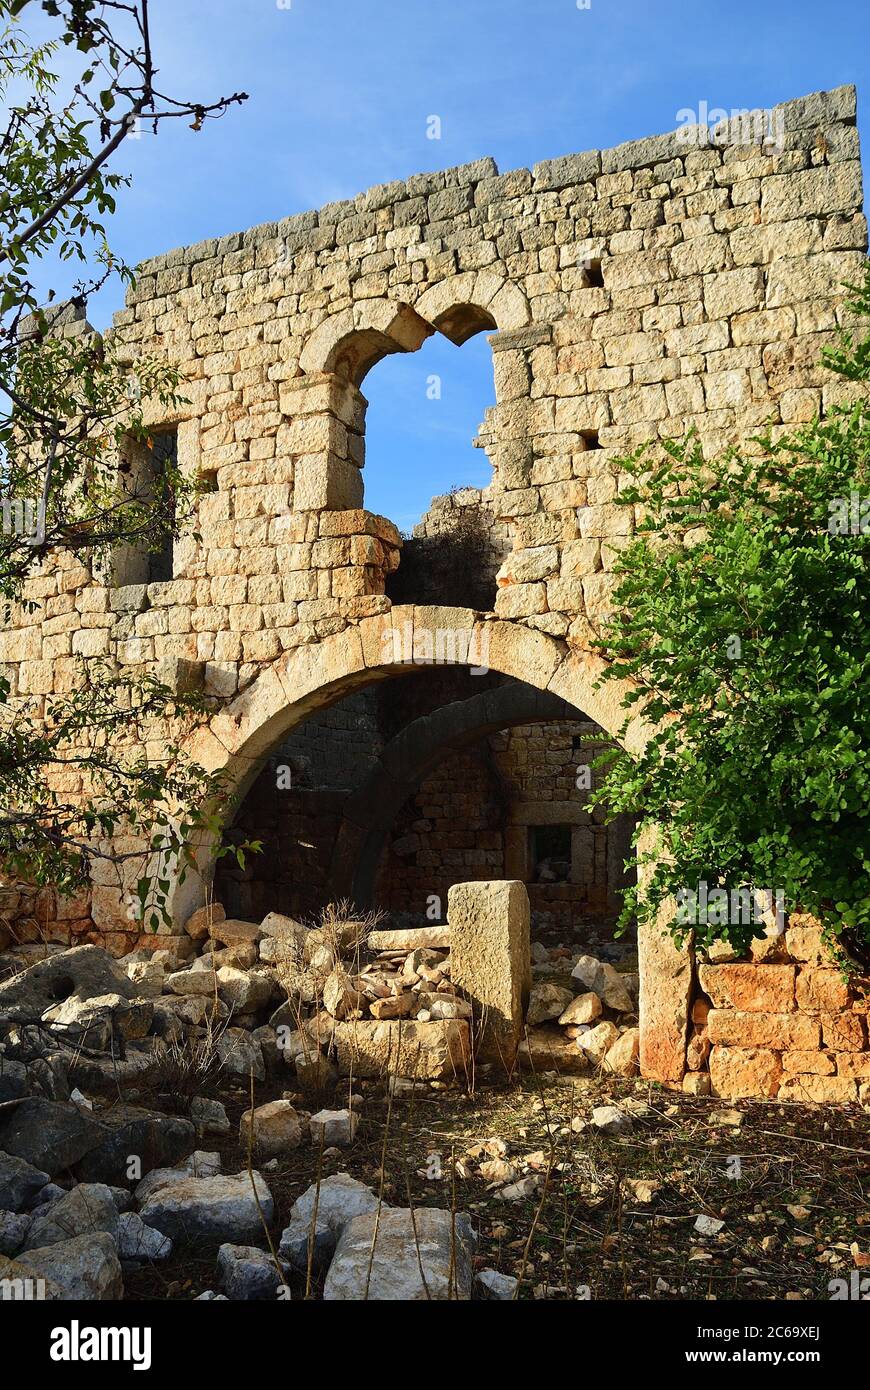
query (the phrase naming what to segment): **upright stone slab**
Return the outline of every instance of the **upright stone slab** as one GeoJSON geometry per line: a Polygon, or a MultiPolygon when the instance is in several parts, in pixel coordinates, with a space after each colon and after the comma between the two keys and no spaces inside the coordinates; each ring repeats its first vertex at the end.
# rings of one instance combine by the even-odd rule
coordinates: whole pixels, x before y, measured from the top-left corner
{"type": "Polygon", "coordinates": [[[448,919],[451,935],[451,977],[454,984],[473,1005],[475,1049],[478,1060],[512,1066],[523,1034],[523,1022],[531,984],[529,898],[524,884],[518,880],[461,883],[451,886],[448,897],[448,919]]]}

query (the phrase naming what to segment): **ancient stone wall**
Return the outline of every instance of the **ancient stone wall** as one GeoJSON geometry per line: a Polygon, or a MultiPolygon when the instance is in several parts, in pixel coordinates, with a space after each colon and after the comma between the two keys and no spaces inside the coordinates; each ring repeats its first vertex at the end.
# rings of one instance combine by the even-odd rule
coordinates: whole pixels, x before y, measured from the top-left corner
{"type": "MultiPolygon", "coordinates": [[[[303,714],[416,658],[431,662],[436,630],[482,638],[494,668],[567,699],[615,736],[621,725],[617,691],[597,692],[591,642],[610,601],[614,559],[634,530],[632,511],[613,502],[625,479],[617,459],[628,449],[695,430],[708,453],[743,441],[762,425],[781,433],[849,394],[819,363],[842,313],[845,282],[856,280],[867,247],[853,89],[846,87],[785,103],[767,127],[785,132],[775,146],[749,143],[741,123],[715,133],[687,129],[500,174],[491,159],[367,190],[349,201],[167,253],[146,262],[111,335],[130,366],[154,354],[181,368],[188,402],[149,419],[154,432],[176,431],[180,465],[207,485],[173,549],[171,580],[130,583],[130,555],[117,554],[112,575],[95,575],[73,554],[56,554],[27,585],[36,609],[20,608],[0,637],[0,665],[16,699],[38,702],[81,681],[79,658],[103,657],[201,688],[216,699],[216,713],[188,746],[207,765],[243,783],[303,714]],[[510,540],[491,610],[413,608],[425,596],[406,592],[395,614],[385,584],[401,563],[401,537],[392,522],[364,510],[365,376],[387,352],[415,350],[435,330],[460,344],[478,330],[490,333],[497,400],[479,430],[494,473],[482,499],[510,540]],[[410,655],[385,647],[394,618],[411,631],[410,655]]],[[[690,971],[647,952],[646,1008],[659,1010],[640,1051],[654,1075],[679,1071],[684,1005],[677,997],[690,971]]],[[[131,939],[127,883],[99,882],[85,904],[46,906],[48,931],[69,919],[117,944],[131,939]]],[[[64,795],[81,797],[86,789],[69,774],[64,795]]],[[[149,749],[158,757],[166,732],[156,728],[149,749]]]]}

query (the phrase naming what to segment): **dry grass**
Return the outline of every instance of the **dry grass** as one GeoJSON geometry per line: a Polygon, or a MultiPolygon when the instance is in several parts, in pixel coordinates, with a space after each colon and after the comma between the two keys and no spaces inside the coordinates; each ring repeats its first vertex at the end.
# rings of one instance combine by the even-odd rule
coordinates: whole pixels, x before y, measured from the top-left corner
{"type": "MultiPolygon", "coordinates": [[[[870,1156],[867,1115],[855,1109],[752,1102],[729,1104],[668,1093],[644,1082],[524,1077],[507,1086],[479,1086],[474,1096],[458,1090],[426,1091],[410,1101],[391,1100],[378,1083],[358,1083],[364,1120],[354,1147],[336,1154],[306,1147],[289,1153],[267,1177],[276,1205],[275,1234],[288,1222],[290,1206],[317,1176],[348,1170],[394,1206],[436,1206],[470,1213],[479,1236],[477,1264],[517,1276],[522,1299],[742,1299],[827,1298],[827,1281],[850,1271],[870,1246],[870,1220],[865,1187],[870,1156]],[[595,1105],[621,1099],[648,1107],[625,1138],[608,1138],[593,1128],[576,1129],[595,1105]],[[535,1181],[534,1190],[518,1201],[506,1201],[486,1165],[504,1144],[503,1161],[535,1181]],[[702,1236],[693,1229],[699,1214],[724,1221],[717,1236],[702,1236]],[[727,1110],[743,1116],[739,1127],[725,1122],[727,1110]]],[[[129,1298],[188,1297],[215,1285],[214,1251],[179,1249],[168,1265],[132,1273],[127,1281],[129,1298]]],[[[238,1171],[248,1163],[236,1133],[205,1145],[222,1151],[225,1171],[238,1171]]],[[[229,1080],[223,1098],[234,1125],[251,1102],[246,1084],[229,1080]]],[[[257,1104],[282,1093],[280,1084],[258,1089],[257,1104]]],[[[306,1297],[305,1276],[291,1282],[294,1297],[306,1297]]],[[[333,1103],[347,1103],[347,1081],[343,1081],[333,1103]]],[[[319,1296],[317,1281],[308,1280],[307,1297],[319,1296]]]]}

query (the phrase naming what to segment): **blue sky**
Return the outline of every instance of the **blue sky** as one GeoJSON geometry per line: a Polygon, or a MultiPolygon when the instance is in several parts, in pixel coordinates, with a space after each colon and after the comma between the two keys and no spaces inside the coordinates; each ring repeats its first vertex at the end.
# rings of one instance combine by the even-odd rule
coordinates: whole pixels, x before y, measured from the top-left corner
{"type": "MultiPolygon", "coordinates": [[[[865,80],[870,50],[870,7],[865,0],[732,0],[724,6],[679,0],[593,0],[585,11],[573,0],[289,0],[152,0],[152,29],[163,90],[207,100],[243,88],[251,100],[196,135],[178,121],[125,146],[115,167],[132,173],[134,185],[121,198],[111,233],[112,246],[129,261],[347,197],[373,184],[492,155],[502,172],[565,153],[599,148],[675,128],[677,110],[688,107],[766,107],[810,91],[855,81],[859,90],[859,126],[866,126],[865,80]],[[442,139],[426,139],[427,117],[441,117],[442,139]]],[[[486,455],[469,445],[492,394],[491,355],[483,334],[459,350],[444,340],[430,340],[418,354],[382,361],[365,380],[369,406],[366,505],[409,528],[435,495],[456,484],[484,485],[490,473],[486,455]],[[441,400],[427,399],[427,378],[441,376],[441,400]]],[[[118,294],[104,292],[90,319],[101,327],[120,303],[118,294]]]]}

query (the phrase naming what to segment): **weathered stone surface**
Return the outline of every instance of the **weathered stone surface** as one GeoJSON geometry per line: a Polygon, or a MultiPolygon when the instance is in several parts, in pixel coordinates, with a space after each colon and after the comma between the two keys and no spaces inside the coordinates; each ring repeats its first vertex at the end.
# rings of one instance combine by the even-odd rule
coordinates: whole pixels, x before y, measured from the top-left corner
{"type": "MultiPolygon", "coordinates": [[[[282,1232],[278,1255],[295,1269],[306,1270],[308,1265],[309,1243],[313,1234],[312,1262],[315,1269],[322,1269],[332,1256],[339,1236],[345,1225],[356,1215],[378,1211],[379,1199],[371,1189],[346,1173],[338,1173],[308,1188],[292,1206],[290,1225],[282,1232]]],[[[380,1203],[382,1213],[385,1205],[380,1203]]]]}
{"type": "Polygon", "coordinates": [[[370,933],[367,943],[370,949],[377,952],[394,951],[412,951],[418,949],[442,949],[451,947],[451,932],[448,924],[422,928],[387,930],[377,930],[370,933]]]}
{"type": "Polygon", "coordinates": [[[310,1128],[312,1143],[322,1143],[324,1148],[335,1146],[343,1147],[352,1144],[359,1124],[359,1116],[349,1109],[334,1110],[323,1109],[310,1117],[310,1128]]]}
{"type": "Polygon", "coordinates": [[[245,1149],[251,1144],[255,1153],[262,1157],[280,1157],[288,1151],[299,1147],[303,1140],[303,1129],[298,1115],[292,1104],[285,1100],[276,1100],[243,1112],[240,1123],[240,1142],[245,1149]]]}
{"type": "Polygon", "coordinates": [[[138,1214],[133,1212],[125,1212],[119,1216],[116,1239],[119,1258],[122,1262],[159,1261],[170,1257],[172,1250],[172,1241],[160,1232],[146,1225],[138,1214]]]}
{"type": "Polygon", "coordinates": [[[750,1012],[788,1013],[794,1009],[795,987],[795,966],[786,964],[757,965],[753,964],[722,964],[718,965],[701,965],[698,972],[701,986],[710,997],[715,1009],[734,1009],[750,1012]]]}
{"type": "Polygon", "coordinates": [[[558,1020],[561,1025],[580,1024],[593,1024],[602,1014],[602,1005],[600,997],[595,992],[589,991],[576,996],[560,1015],[558,1020]]]}
{"type": "Polygon", "coordinates": [[[530,1027],[559,1018],[565,1012],[573,997],[571,991],[559,986],[544,982],[538,982],[532,986],[526,1017],[526,1023],[530,1027]]]}
{"type": "Polygon", "coordinates": [[[401,1020],[373,1022],[362,1020],[336,1024],[334,1038],[340,1071],[365,1078],[393,1074],[430,1080],[463,1080],[471,1072],[471,1050],[469,1025],[464,1019],[423,1022],[401,1020]]]}
{"type": "Polygon", "coordinates": [[[578,1047],[577,1041],[555,1027],[539,1027],[529,1031],[521,1043],[517,1053],[517,1063],[523,1069],[537,1073],[552,1072],[568,1075],[584,1075],[590,1070],[590,1060],[587,1054],[578,1047]]]}
{"type": "Polygon", "coordinates": [[[623,1076],[633,1076],[637,1070],[639,1047],[639,1028],[629,1028],[624,1030],[608,1049],[603,1059],[603,1066],[606,1071],[610,1071],[623,1076]]]}
{"type": "Polygon", "coordinates": [[[6,1257],[15,1255],[24,1245],[31,1222],[31,1217],[25,1213],[15,1213],[11,1211],[0,1209],[0,1256],[6,1257]]]}
{"type": "Polygon", "coordinates": [[[690,949],[677,946],[659,923],[640,925],[638,932],[638,946],[640,981],[639,1013],[640,1025],[640,1067],[642,1075],[663,1081],[681,1081],[685,1070],[685,1046],[692,986],[693,958],[690,949]]]}
{"type": "Polygon", "coordinates": [[[107,952],[96,946],[87,945],[72,948],[49,957],[32,965],[25,971],[0,985],[0,1015],[8,1021],[38,1022],[46,1012],[57,1008],[59,1002],[82,1004],[96,996],[111,995],[132,1000],[136,989],[124,971],[107,952]]]}
{"type": "Polygon", "coordinates": [[[615,1024],[605,1019],[585,1032],[579,1034],[576,1039],[577,1046],[583,1051],[591,1063],[595,1065],[603,1065],[606,1055],[617,1043],[619,1036],[619,1032],[615,1024]]]}
{"type": "Polygon", "coordinates": [[[65,1172],[101,1141],[104,1132],[97,1120],[86,1110],[71,1103],[63,1103],[32,1097],[4,1113],[0,1111],[0,1150],[23,1159],[52,1177],[65,1172]]]}
{"type": "Polygon", "coordinates": [[[420,1207],[414,1213],[400,1208],[355,1216],[343,1228],[324,1284],[325,1301],[434,1301],[470,1299],[472,1291],[472,1262],[476,1241],[470,1220],[465,1214],[420,1207]]]}
{"type": "Polygon", "coordinates": [[[710,1010],[707,1022],[710,1043],[741,1047],[769,1047],[784,1050],[811,1050],[818,1047],[820,1042],[820,1026],[818,1018],[797,1013],[789,1014],[741,1013],[735,1010],[710,1010]]]}
{"type": "Polygon", "coordinates": [[[725,1099],[735,1099],[754,1096],[767,1097],[776,1096],[779,1086],[782,1069],[778,1053],[759,1047],[734,1047],[714,1046],[710,1055],[710,1077],[712,1094],[725,1099]]]}
{"type": "Polygon", "coordinates": [[[142,1204],[140,1214],[145,1224],[158,1230],[175,1242],[205,1240],[247,1244],[264,1237],[274,1215],[274,1204],[268,1185],[260,1173],[254,1170],[252,1174],[218,1175],[205,1178],[188,1177],[171,1179],[151,1192],[142,1204]]]}
{"type": "Polygon", "coordinates": [[[119,1214],[109,1188],[102,1184],[83,1183],[74,1187],[45,1211],[34,1216],[24,1248],[29,1250],[48,1246],[71,1239],[82,1232],[104,1232],[115,1238],[118,1230],[119,1214]]]}
{"type": "Polygon", "coordinates": [[[474,1283],[474,1297],[488,1301],[510,1301],[517,1297],[518,1281],[514,1276],[506,1275],[491,1269],[480,1270],[475,1276],[474,1283]]]}
{"type": "Polygon", "coordinates": [[[270,1253],[254,1246],[225,1243],[219,1248],[217,1261],[222,1285],[229,1300],[237,1301],[255,1301],[274,1300],[280,1292],[283,1298],[289,1298],[290,1291],[285,1283],[283,1270],[278,1266],[270,1253]]]}
{"type": "Polygon", "coordinates": [[[33,1165],[25,1159],[15,1154],[0,1152],[0,1209],[9,1212],[17,1212],[27,1208],[32,1200],[49,1181],[49,1174],[33,1165]]]}
{"type": "Polygon", "coordinates": [[[522,1035],[523,1018],[531,987],[531,972],[529,948],[529,902],[525,886],[517,880],[501,882],[453,884],[448,893],[448,920],[450,924],[451,976],[455,988],[471,1002],[475,1019],[475,1049],[480,1059],[511,1068],[522,1035]]]}
{"type": "Polygon", "coordinates": [[[75,1301],[111,1301],[123,1298],[123,1277],[114,1239],[108,1233],[96,1232],[80,1235],[44,1248],[30,1249],[20,1257],[18,1263],[37,1277],[43,1278],[62,1290],[64,1298],[75,1301]]]}
{"type": "Polygon", "coordinates": [[[596,993],[607,1007],[618,1012],[631,1012],[635,1005],[623,979],[613,966],[590,956],[582,956],[572,970],[573,977],[581,981],[587,990],[596,993]]]}
{"type": "Polygon", "coordinates": [[[186,921],[184,927],[185,932],[195,941],[200,941],[209,936],[210,928],[214,923],[224,920],[226,915],[223,907],[219,902],[214,902],[197,909],[186,921]]]}

